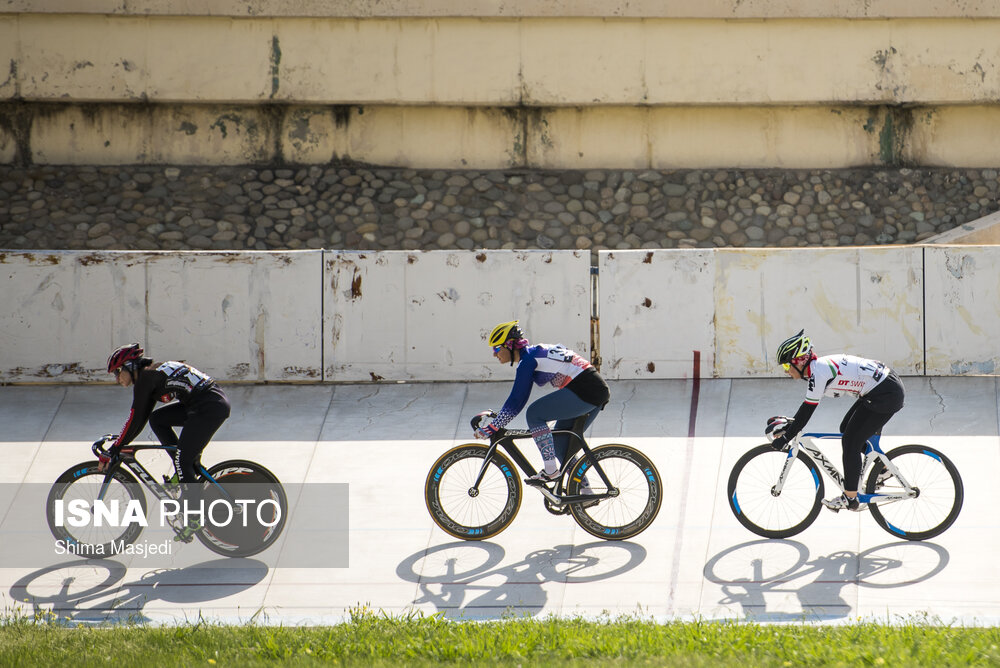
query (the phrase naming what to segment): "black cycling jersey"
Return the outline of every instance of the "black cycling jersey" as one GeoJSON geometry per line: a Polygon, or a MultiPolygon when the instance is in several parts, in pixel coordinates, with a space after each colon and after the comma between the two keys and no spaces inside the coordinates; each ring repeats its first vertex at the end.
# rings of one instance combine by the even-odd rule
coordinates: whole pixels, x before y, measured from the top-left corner
{"type": "Polygon", "coordinates": [[[147,423],[157,401],[168,403],[176,399],[188,409],[201,400],[216,401],[216,394],[205,391],[215,387],[215,380],[183,362],[170,361],[161,363],[154,362],[137,374],[133,387],[133,401],[129,416],[121,431],[119,436],[113,447],[118,448],[125,446],[137,437],[147,423]]]}

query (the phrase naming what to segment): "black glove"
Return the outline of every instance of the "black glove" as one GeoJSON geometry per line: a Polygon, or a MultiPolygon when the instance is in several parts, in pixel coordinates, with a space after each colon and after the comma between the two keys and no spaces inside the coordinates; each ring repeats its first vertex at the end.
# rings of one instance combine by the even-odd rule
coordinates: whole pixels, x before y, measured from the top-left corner
{"type": "Polygon", "coordinates": [[[772,448],[777,451],[781,451],[787,448],[788,443],[788,439],[784,433],[776,437],[771,443],[772,448]]]}

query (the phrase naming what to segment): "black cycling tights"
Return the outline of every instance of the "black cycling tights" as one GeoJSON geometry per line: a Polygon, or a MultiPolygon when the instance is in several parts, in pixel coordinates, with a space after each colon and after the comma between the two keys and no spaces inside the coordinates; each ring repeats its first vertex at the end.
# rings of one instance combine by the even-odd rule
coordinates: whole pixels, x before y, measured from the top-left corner
{"type": "Polygon", "coordinates": [[[152,430],[163,445],[176,445],[175,463],[182,483],[192,483],[197,481],[195,465],[205,447],[218,429],[230,415],[230,404],[222,393],[208,390],[207,397],[188,407],[180,403],[170,404],[155,411],[150,415],[149,423],[152,430]],[[182,427],[179,439],[172,428],[176,426],[182,427]]]}
{"type": "Polygon", "coordinates": [[[851,408],[845,416],[840,427],[842,434],[844,477],[845,491],[857,491],[859,486],[865,444],[869,438],[875,434],[879,433],[895,412],[882,413],[873,411],[863,401],[858,401],[851,408]]]}

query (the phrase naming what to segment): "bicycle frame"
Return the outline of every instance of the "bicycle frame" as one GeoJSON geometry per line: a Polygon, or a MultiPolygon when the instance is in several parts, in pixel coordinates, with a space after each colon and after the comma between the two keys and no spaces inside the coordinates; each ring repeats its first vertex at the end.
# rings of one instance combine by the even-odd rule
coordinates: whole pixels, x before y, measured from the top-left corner
{"type": "MultiPolygon", "coordinates": [[[[177,446],[157,445],[131,445],[121,450],[119,463],[109,466],[98,495],[98,500],[102,500],[112,479],[112,475],[118,466],[123,465],[136,476],[141,483],[160,501],[171,500],[175,499],[149,472],[135,457],[137,452],[147,450],[163,450],[170,456],[172,462],[174,461],[173,454],[177,451],[177,446]]],[[[200,461],[197,464],[198,473],[217,487],[225,497],[232,497],[210,474],[200,461]]],[[[93,448],[94,452],[99,456],[106,451],[99,446],[105,441],[98,441],[93,448]]]]}
{"type": "MultiPolygon", "coordinates": [[[[557,495],[546,487],[537,487],[544,497],[552,503],[559,505],[618,496],[619,490],[613,486],[598,462],[590,457],[591,451],[581,434],[573,430],[552,430],[553,434],[569,434],[572,438],[560,474],[560,478],[568,472],[569,467],[576,466],[578,461],[574,456],[582,450],[584,454],[583,460],[590,458],[593,467],[606,487],[607,492],[588,495],[557,495]]],[[[492,438],[489,449],[471,490],[477,491],[489,464],[498,447],[502,447],[512,458],[516,465],[529,477],[537,472],[513,441],[531,438],[530,432],[523,430],[506,430],[492,438]]]]}
{"type": "MultiPolygon", "coordinates": [[[[875,434],[866,443],[859,484],[858,499],[864,503],[887,503],[916,497],[918,493],[881,449],[879,442],[881,435],[875,434]],[[898,480],[905,491],[900,493],[886,493],[864,494],[860,492],[861,481],[877,460],[881,461],[887,472],[898,480]]],[[[814,442],[823,439],[842,439],[842,433],[806,433],[798,436],[790,449],[778,481],[773,490],[776,495],[780,494],[785,480],[795,458],[801,450],[830,477],[842,492],[844,488],[844,478],[838,469],[827,459],[814,442]],[[802,439],[809,439],[814,443],[807,443],[802,439]]]]}

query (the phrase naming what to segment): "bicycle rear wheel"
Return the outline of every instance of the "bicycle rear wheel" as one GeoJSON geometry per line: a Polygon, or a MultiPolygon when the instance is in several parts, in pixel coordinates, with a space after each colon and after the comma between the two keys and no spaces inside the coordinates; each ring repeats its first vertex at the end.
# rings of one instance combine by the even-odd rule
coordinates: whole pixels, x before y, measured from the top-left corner
{"type": "Polygon", "coordinates": [[[591,535],[607,540],[621,540],[633,537],[645,530],[655,519],[661,507],[663,490],[660,476],[654,464],[641,452],[629,446],[617,444],[610,444],[591,449],[591,456],[584,456],[573,466],[567,486],[568,495],[580,495],[584,475],[596,496],[609,492],[598,472],[592,469],[596,464],[605,472],[612,486],[619,491],[617,496],[603,499],[589,506],[587,502],[569,504],[569,510],[578,524],[591,535]]]}
{"type": "Polygon", "coordinates": [[[788,458],[788,453],[774,450],[770,445],[764,444],[751,449],[742,456],[733,467],[728,483],[728,500],[732,511],[741,524],[755,534],[768,538],[786,538],[800,533],[814,521],[820,512],[824,486],[820,471],[812,460],[800,451],[792,463],[780,493],[776,494],[774,490],[788,458]]]}
{"type": "Polygon", "coordinates": [[[288,517],[287,498],[283,487],[275,475],[260,464],[245,460],[229,460],[214,465],[207,470],[216,483],[206,482],[201,495],[207,510],[216,502],[222,505],[210,515],[203,529],[196,534],[200,542],[213,552],[230,557],[247,557],[264,551],[279,538],[288,517]]]}
{"type": "MultiPolygon", "coordinates": [[[[98,461],[90,461],[73,466],[58,477],[49,492],[46,504],[46,517],[51,532],[58,541],[62,541],[67,551],[83,558],[99,559],[117,554],[136,541],[144,527],[139,521],[130,522],[123,526],[115,526],[115,522],[101,521],[80,521],[84,514],[93,519],[97,514],[95,507],[107,474],[98,471],[98,461]]],[[[136,478],[126,470],[118,468],[111,476],[104,494],[100,499],[111,514],[122,519],[133,514],[130,509],[140,509],[143,519],[148,515],[145,496],[136,478]]]]}
{"type": "Polygon", "coordinates": [[[467,444],[454,447],[439,458],[430,469],[425,484],[425,503],[433,521],[448,534],[464,540],[480,540],[494,536],[508,527],[518,512],[522,496],[521,482],[512,463],[501,453],[495,451],[487,464],[480,484],[474,489],[475,481],[481,470],[489,448],[480,444],[467,444]]]}
{"type": "MultiPolygon", "coordinates": [[[[890,534],[909,540],[923,540],[937,536],[951,526],[958,516],[962,507],[964,498],[964,487],[956,467],[947,457],[935,449],[921,445],[904,445],[885,454],[907,482],[918,490],[918,496],[908,499],[869,503],[869,508],[875,521],[890,534]]],[[[867,494],[888,493],[902,493],[906,491],[898,479],[889,473],[881,460],[877,460],[867,479],[865,490],[867,494]]]]}

